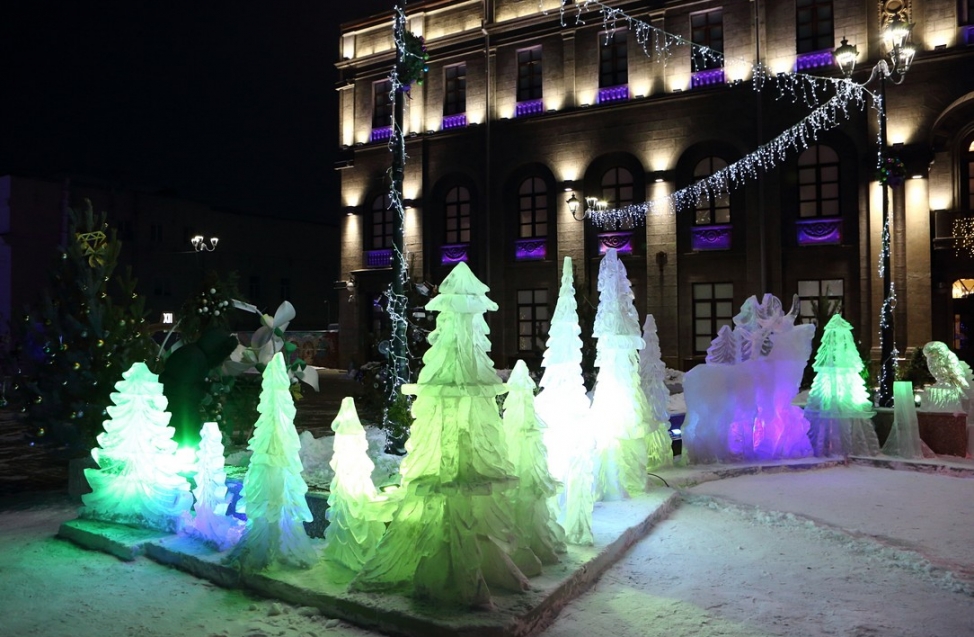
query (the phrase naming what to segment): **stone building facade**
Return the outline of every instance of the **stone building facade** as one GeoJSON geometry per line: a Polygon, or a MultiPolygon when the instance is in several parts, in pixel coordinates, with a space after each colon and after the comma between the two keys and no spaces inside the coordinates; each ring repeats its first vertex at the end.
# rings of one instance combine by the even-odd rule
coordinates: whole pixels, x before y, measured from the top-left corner
{"type": "MultiPolygon", "coordinates": [[[[974,11],[969,0],[859,1],[835,0],[570,2],[526,0],[425,0],[407,4],[407,29],[425,38],[430,58],[425,82],[412,88],[406,101],[405,250],[411,279],[437,284],[457,259],[464,259],[487,285],[501,309],[489,317],[495,364],[508,367],[518,358],[539,363],[564,256],[573,257],[578,288],[596,305],[598,262],[606,247],[616,247],[623,256],[639,312],[655,315],[666,364],[685,370],[702,360],[708,343],[748,296],[771,292],[787,303],[798,293],[805,321],[823,296],[840,305],[860,341],[877,355],[882,282],[876,266],[881,245],[881,189],[876,177],[879,119],[868,103],[852,107],[839,126],[784,152],[776,167],[758,172],[729,195],[675,211],[656,210],[635,227],[601,228],[571,212],[568,201],[599,200],[610,209],[663,198],[752,153],[804,119],[829,93],[812,104],[801,91],[782,90],[794,72],[839,79],[832,52],[844,37],[861,52],[852,81],[863,83],[882,56],[881,30],[895,10],[911,19],[916,56],[901,85],[887,81],[888,142],[903,162],[907,179],[891,188],[896,342],[901,353],[936,338],[967,354],[966,320],[974,327],[974,307],[955,291],[959,284],[974,289],[974,260],[959,245],[974,203],[974,11]],[[689,45],[663,47],[662,32],[723,52],[723,61],[693,53],[689,45]],[[617,8],[638,21],[604,20],[600,7],[617,8]],[[752,83],[757,63],[768,72],[761,91],[752,83]]],[[[350,284],[340,314],[343,366],[376,357],[382,327],[381,294],[389,283],[388,148],[388,75],[395,57],[390,14],[343,24],[338,95],[342,206],[341,277],[350,284]]]]}

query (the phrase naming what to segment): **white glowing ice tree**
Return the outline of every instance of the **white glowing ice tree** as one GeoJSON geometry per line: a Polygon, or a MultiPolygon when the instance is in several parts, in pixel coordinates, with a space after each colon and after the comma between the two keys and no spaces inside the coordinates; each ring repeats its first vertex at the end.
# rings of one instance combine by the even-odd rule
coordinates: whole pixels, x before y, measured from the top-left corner
{"type": "Polygon", "coordinates": [[[601,262],[598,281],[599,299],[593,334],[598,339],[595,365],[599,368],[590,415],[591,426],[596,428],[596,482],[598,495],[604,500],[615,500],[644,492],[647,478],[647,414],[649,409],[640,382],[638,366],[638,351],[644,347],[630,284],[623,263],[619,260],[615,250],[610,248],[601,262]]]}
{"type": "Polygon", "coordinates": [[[511,551],[516,545],[513,508],[504,494],[517,486],[509,460],[496,396],[507,392],[487,353],[490,346],[484,312],[498,308],[486,295],[488,290],[462,261],[454,267],[426,308],[438,314],[417,384],[403,386],[403,392],[417,396],[412,406],[414,421],[401,470],[403,499],[376,552],[351,585],[358,590],[402,589],[414,596],[443,603],[483,607],[492,607],[490,586],[524,591],[528,585],[523,568],[530,571],[541,566],[530,551],[511,551]]]}
{"type": "Polygon", "coordinates": [[[838,314],[834,314],[826,326],[813,365],[816,373],[803,414],[810,423],[809,434],[815,456],[846,455],[866,455],[873,456],[879,454],[879,443],[871,420],[875,412],[861,373],[864,365],[853,338],[851,325],[838,314]]]}
{"type": "Polygon", "coordinates": [[[548,457],[548,465],[551,475],[562,484],[561,491],[548,502],[556,512],[557,520],[565,530],[567,541],[574,544],[592,544],[591,526],[594,503],[594,485],[593,458],[595,449],[594,430],[586,423],[591,401],[587,396],[582,373],[582,343],[574,289],[571,257],[565,257],[559,294],[551,320],[542,365],[545,370],[539,383],[541,390],[535,398],[536,413],[545,424],[543,435],[548,457]]]}
{"type": "Polygon", "coordinates": [[[80,512],[81,517],[96,519],[173,532],[178,531],[182,520],[193,504],[188,481],[176,472],[179,468],[176,459],[177,444],[173,439],[175,428],[168,426],[170,415],[166,410],[168,403],[157,375],[153,374],[144,363],[138,362],[125,372],[110,397],[114,404],[106,408],[110,419],[103,422],[104,432],[97,436],[98,446],[91,451],[99,469],[90,468],[83,470],[92,492],[82,496],[83,506],[80,512]]]}
{"type": "Polygon", "coordinates": [[[302,523],[314,521],[305,497],[308,488],[301,475],[300,441],[294,425],[295,409],[283,353],[277,352],[264,370],[258,410],[260,414],[248,447],[253,453],[244,479],[241,500],[245,501],[247,521],[243,536],[229,557],[229,561],[245,571],[255,572],[274,564],[305,568],[317,561],[316,551],[302,523]]]}
{"type": "Polygon", "coordinates": [[[353,397],[344,397],[340,409],[331,426],[334,432],[333,454],[330,463],[335,475],[330,484],[329,506],[326,516],[329,523],[325,535],[326,544],[323,555],[324,559],[337,563],[357,573],[374,552],[385,531],[386,517],[378,501],[378,493],[371,479],[374,464],[368,455],[368,441],[358,416],[353,397]]]}
{"type": "Polygon", "coordinates": [[[523,360],[517,360],[507,383],[509,391],[504,402],[503,421],[507,437],[509,457],[514,467],[514,473],[518,480],[517,489],[513,491],[514,512],[519,544],[530,548],[543,564],[552,564],[559,561],[557,554],[565,552],[564,531],[557,522],[548,506],[548,500],[556,494],[558,485],[549,472],[542,434],[542,426],[535,412],[534,399],[535,385],[523,360]]]}
{"type": "Polygon", "coordinates": [[[669,414],[667,410],[669,391],[665,384],[666,365],[662,360],[656,323],[652,314],[647,314],[643,328],[643,339],[646,346],[639,352],[639,374],[641,386],[647,401],[647,425],[649,430],[646,441],[647,445],[648,467],[651,469],[673,465],[672,440],[669,434],[669,414]]]}
{"type": "Polygon", "coordinates": [[[192,491],[195,497],[194,514],[184,529],[186,533],[212,544],[222,551],[231,547],[239,540],[244,528],[243,521],[226,514],[231,500],[226,483],[227,478],[225,469],[224,446],[222,442],[222,434],[216,422],[205,422],[201,431],[201,440],[197,455],[195,480],[196,488],[192,491]]]}

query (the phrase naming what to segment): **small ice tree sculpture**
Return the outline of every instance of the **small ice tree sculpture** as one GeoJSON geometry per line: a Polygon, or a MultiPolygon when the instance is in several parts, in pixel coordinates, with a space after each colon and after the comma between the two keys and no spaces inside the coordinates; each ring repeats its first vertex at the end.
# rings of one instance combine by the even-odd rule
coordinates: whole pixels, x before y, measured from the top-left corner
{"type": "Polygon", "coordinates": [[[470,606],[492,606],[489,585],[524,591],[528,585],[523,568],[529,572],[541,566],[531,551],[517,551],[513,509],[508,498],[498,497],[516,486],[503,435],[503,426],[495,397],[507,391],[487,355],[490,345],[484,312],[498,308],[486,295],[487,289],[462,261],[443,279],[438,294],[425,308],[438,314],[417,384],[403,385],[403,393],[416,395],[412,408],[414,421],[401,470],[403,499],[372,559],[367,563],[351,586],[358,590],[406,589],[414,596],[470,606]]]}
{"type": "Polygon", "coordinates": [[[188,534],[199,538],[214,545],[221,551],[226,550],[237,543],[244,529],[242,521],[226,513],[231,500],[226,483],[224,448],[222,441],[222,433],[216,422],[205,422],[201,431],[201,439],[197,456],[195,481],[197,487],[192,491],[195,497],[194,514],[183,530],[188,534]]]}
{"type": "Polygon", "coordinates": [[[816,373],[804,412],[810,424],[809,431],[813,451],[816,456],[843,455],[878,455],[879,444],[871,419],[875,412],[863,379],[860,375],[863,365],[852,334],[852,326],[838,314],[834,314],[825,327],[813,366],[816,373]]]}
{"type": "Polygon", "coordinates": [[[646,439],[648,463],[648,468],[656,468],[673,465],[672,441],[669,434],[669,415],[667,409],[669,391],[665,384],[666,364],[662,361],[656,323],[652,314],[646,314],[643,330],[643,339],[646,345],[639,353],[639,375],[642,390],[647,402],[647,424],[649,432],[646,439]]]}
{"type": "Polygon", "coordinates": [[[253,453],[244,479],[241,497],[246,503],[247,523],[243,536],[227,560],[245,571],[255,572],[275,563],[302,568],[310,567],[317,559],[316,551],[302,524],[314,520],[304,497],[308,489],[301,475],[300,441],[294,426],[295,409],[283,354],[278,351],[264,370],[258,410],[260,414],[248,447],[253,453]]]}
{"type": "Polygon", "coordinates": [[[333,454],[330,463],[335,475],[331,482],[326,516],[329,522],[325,535],[326,544],[323,555],[324,559],[337,563],[357,573],[374,552],[385,531],[385,523],[388,519],[378,501],[378,494],[371,477],[375,465],[367,454],[368,444],[365,431],[360,422],[353,397],[344,397],[340,409],[331,426],[334,432],[333,454]]]}
{"type": "Polygon", "coordinates": [[[91,453],[99,469],[90,468],[83,470],[93,492],[82,496],[83,505],[80,516],[173,532],[178,531],[183,517],[193,505],[189,482],[178,473],[176,458],[177,443],[173,440],[174,428],[167,426],[171,415],[166,412],[167,402],[160,382],[144,363],[138,362],[125,372],[110,397],[113,403],[107,409],[110,419],[103,422],[104,432],[97,436],[98,446],[91,453]]]}
{"type": "Polygon", "coordinates": [[[597,423],[596,480],[597,492],[603,499],[610,500],[627,497],[645,491],[648,456],[646,417],[649,409],[640,384],[637,355],[644,345],[640,332],[630,284],[624,266],[617,256],[615,249],[610,248],[601,262],[598,281],[599,299],[593,334],[598,339],[596,361],[598,371],[591,410],[591,423],[597,423]]]}
{"type": "Polygon", "coordinates": [[[719,330],[717,335],[712,341],[707,350],[706,359],[706,364],[734,365],[739,362],[740,352],[740,348],[732,328],[728,325],[723,325],[719,330]]]}
{"type": "Polygon", "coordinates": [[[558,485],[548,470],[546,452],[542,437],[542,426],[535,412],[534,401],[535,385],[523,360],[518,360],[513,369],[507,384],[509,391],[504,403],[503,421],[507,436],[509,457],[514,467],[514,474],[519,480],[517,488],[513,493],[515,521],[519,541],[533,551],[543,564],[552,564],[560,561],[556,554],[565,552],[564,531],[553,517],[548,506],[548,500],[556,494],[558,485]]]}

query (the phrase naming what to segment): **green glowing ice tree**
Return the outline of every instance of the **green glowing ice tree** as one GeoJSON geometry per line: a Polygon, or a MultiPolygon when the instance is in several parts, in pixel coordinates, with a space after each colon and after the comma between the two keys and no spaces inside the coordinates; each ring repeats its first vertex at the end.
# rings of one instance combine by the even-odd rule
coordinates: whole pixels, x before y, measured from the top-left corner
{"type": "Polygon", "coordinates": [[[82,496],[84,506],[79,514],[83,517],[97,519],[174,532],[178,530],[182,519],[193,505],[188,481],[177,473],[176,451],[177,443],[173,440],[174,428],[167,426],[171,415],[166,412],[167,402],[157,376],[142,363],[135,363],[115,385],[117,392],[111,394],[112,405],[107,408],[110,419],[103,422],[104,432],[97,436],[98,446],[91,453],[99,468],[83,470],[93,492],[82,496]]]}
{"type": "Polygon", "coordinates": [[[243,530],[243,522],[227,514],[230,498],[226,484],[227,477],[225,468],[224,447],[222,443],[222,433],[216,422],[205,422],[201,431],[202,436],[197,455],[195,480],[196,488],[192,491],[195,498],[194,513],[191,523],[185,526],[186,533],[199,538],[214,545],[221,551],[233,546],[239,539],[243,530]]]}
{"type": "Polygon", "coordinates": [[[254,572],[276,563],[305,569],[317,561],[316,551],[303,526],[303,522],[312,522],[313,518],[305,498],[308,488],[301,475],[300,441],[294,425],[295,409],[283,353],[277,352],[264,370],[258,410],[260,414],[248,447],[253,453],[243,483],[241,496],[246,502],[247,523],[243,536],[228,559],[243,570],[254,572]]]}
{"type": "Polygon", "coordinates": [[[378,499],[378,494],[371,477],[375,465],[367,454],[368,444],[365,431],[360,422],[353,398],[345,396],[338,413],[331,426],[334,432],[333,453],[330,465],[335,472],[331,483],[326,516],[329,523],[325,535],[326,545],[323,556],[327,560],[340,564],[357,573],[374,552],[385,531],[385,523],[378,499]]]}
{"type": "Polygon", "coordinates": [[[665,364],[661,359],[661,353],[655,320],[652,314],[646,314],[643,330],[643,339],[646,346],[639,352],[639,374],[642,389],[647,401],[648,409],[646,414],[649,432],[646,440],[649,469],[673,465],[672,443],[669,433],[669,415],[667,409],[669,391],[665,384],[665,364]]]}
{"type": "Polygon", "coordinates": [[[545,446],[542,437],[542,428],[534,408],[534,392],[536,387],[523,360],[518,360],[513,369],[507,384],[509,391],[504,403],[503,421],[507,437],[509,457],[519,480],[517,489],[513,491],[514,511],[519,544],[530,548],[543,564],[552,564],[560,561],[556,554],[565,552],[564,531],[553,517],[548,506],[548,500],[556,494],[558,484],[552,477],[548,469],[545,446]]]}
{"type": "Polygon", "coordinates": [[[522,566],[530,570],[538,561],[534,555],[522,565],[514,562],[525,553],[509,554],[510,548],[516,545],[511,501],[496,496],[515,487],[514,469],[509,461],[496,397],[506,391],[487,354],[490,344],[484,312],[498,308],[486,295],[488,290],[461,261],[439,286],[439,293],[425,308],[438,314],[417,384],[403,385],[403,392],[417,396],[412,407],[414,422],[401,469],[403,500],[375,554],[351,585],[358,590],[407,589],[412,595],[445,603],[484,607],[492,605],[489,585],[522,591],[528,587],[522,566]]]}
{"type": "Polygon", "coordinates": [[[630,284],[624,266],[611,247],[601,261],[598,281],[599,301],[593,333],[598,340],[596,365],[599,369],[591,409],[592,426],[597,427],[596,480],[598,495],[607,500],[624,498],[645,491],[648,456],[646,416],[649,408],[640,384],[637,353],[645,346],[640,332],[630,284]]]}

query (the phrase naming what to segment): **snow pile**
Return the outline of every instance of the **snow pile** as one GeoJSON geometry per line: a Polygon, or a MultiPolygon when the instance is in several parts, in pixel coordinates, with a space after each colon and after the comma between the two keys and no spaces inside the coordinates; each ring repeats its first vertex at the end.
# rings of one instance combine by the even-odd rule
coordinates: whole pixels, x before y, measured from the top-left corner
{"type": "MultiPolygon", "coordinates": [[[[308,430],[299,435],[301,443],[300,457],[304,469],[303,476],[308,484],[321,488],[328,488],[334,476],[334,472],[330,465],[333,453],[334,436],[326,436],[316,439],[308,430]]],[[[368,455],[375,467],[372,473],[372,481],[378,488],[399,483],[399,466],[403,456],[385,453],[387,442],[387,434],[383,429],[372,426],[364,427],[368,444],[368,455]]]]}

